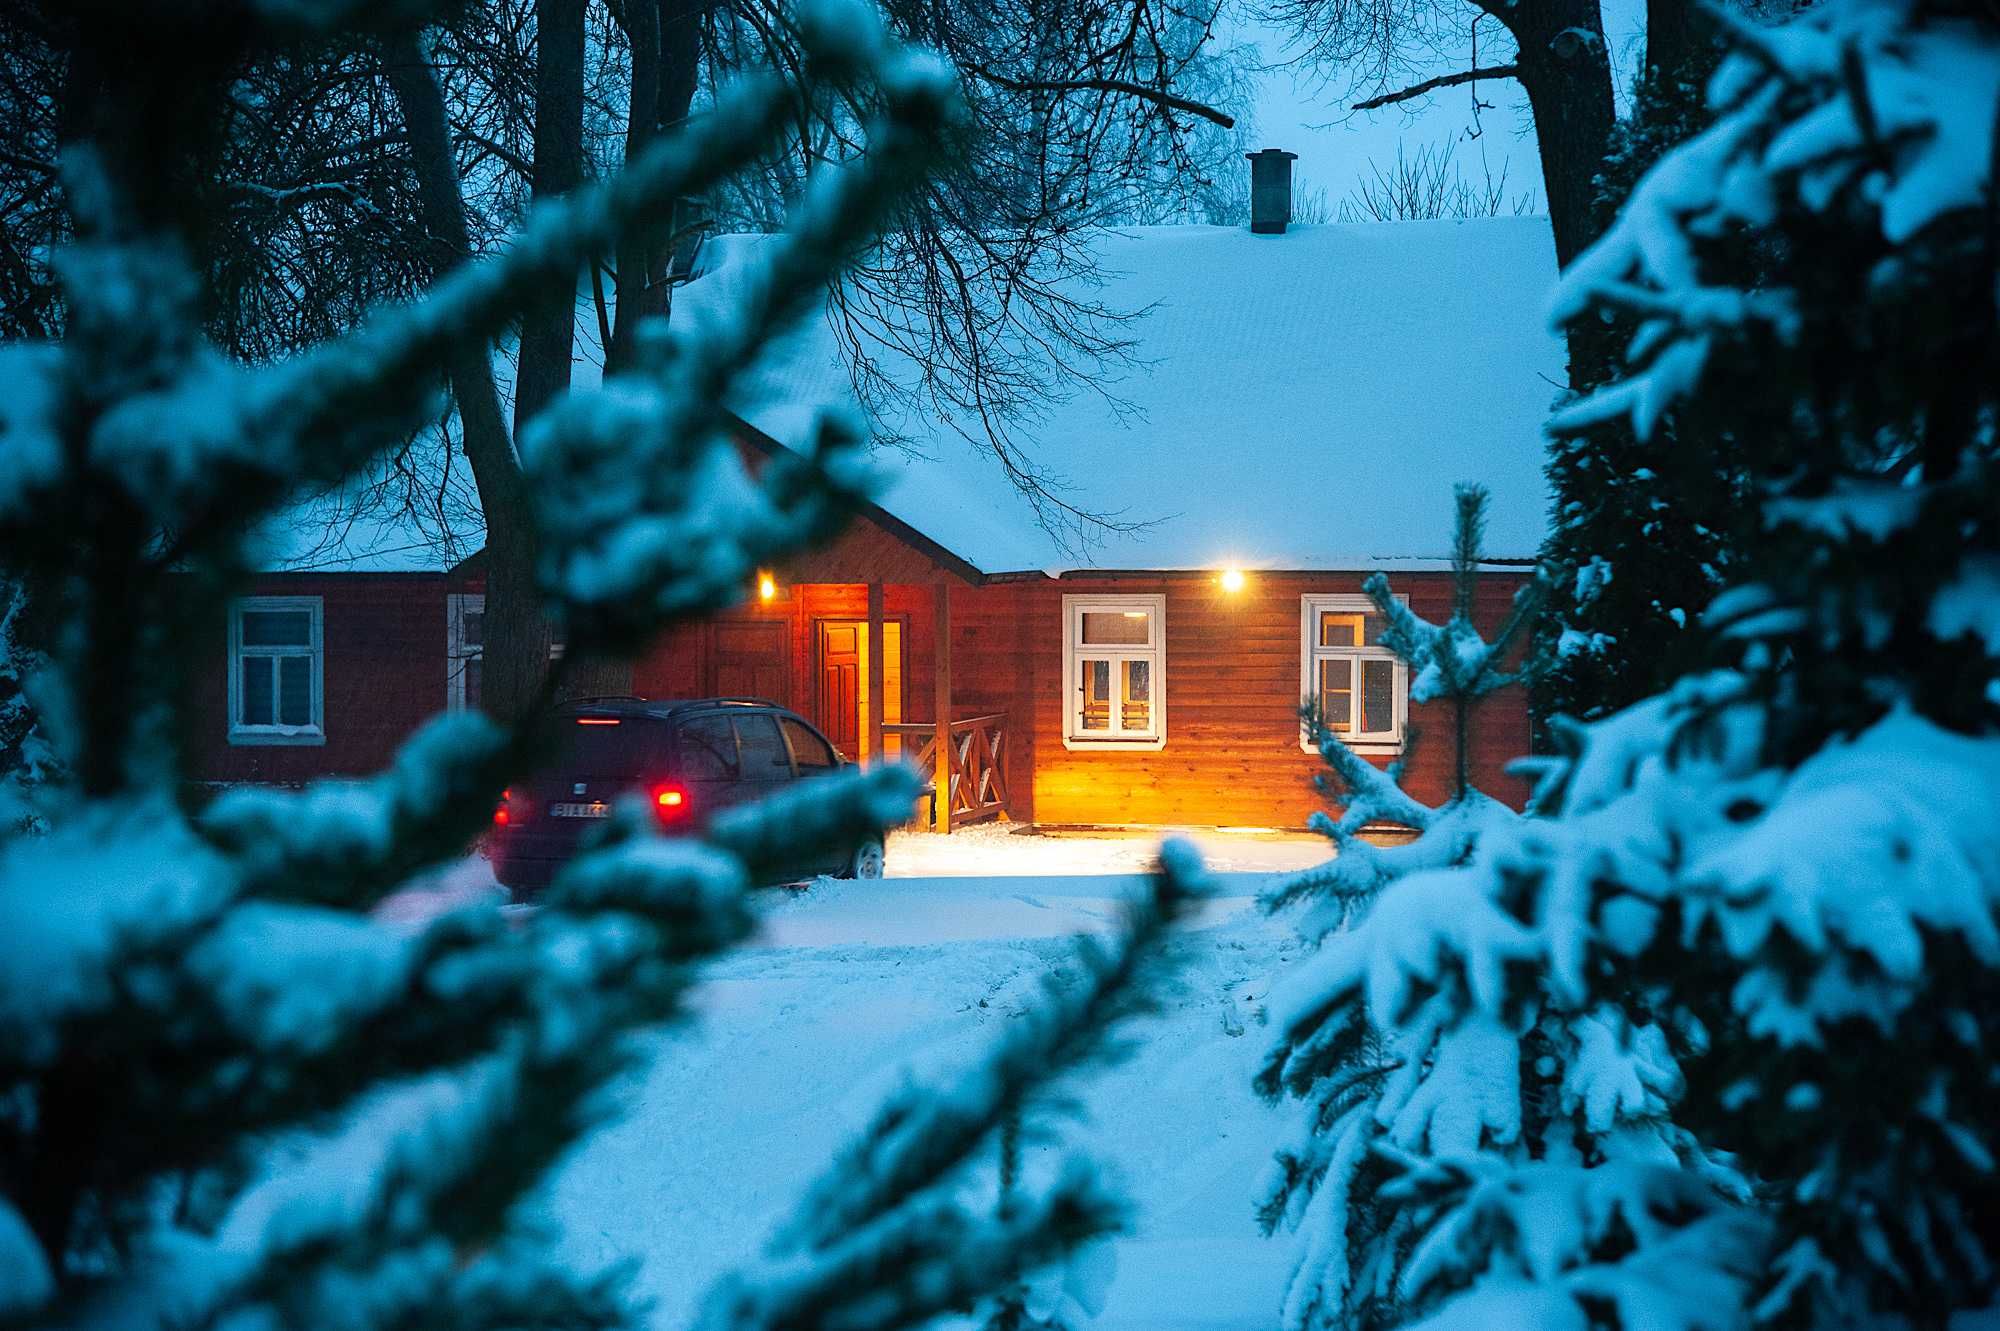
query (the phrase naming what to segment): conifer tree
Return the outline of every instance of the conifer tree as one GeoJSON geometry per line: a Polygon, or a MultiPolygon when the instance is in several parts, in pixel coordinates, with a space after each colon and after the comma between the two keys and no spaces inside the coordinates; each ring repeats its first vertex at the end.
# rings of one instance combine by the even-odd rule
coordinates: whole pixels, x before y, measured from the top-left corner
{"type": "Polygon", "coordinates": [[[1454,749],[1452,794],[1440,808],[1426,806],[1401,789],[1401,774],[1423,736],[1412,731],[1398,760],[1383,771],[1351,748],[1307,700],[1302,710],[1307,732],[1330,770],[1315,777],[1316,788],[1343,809],[1338,820],[1316,812],[1310,825],[1332,841],[1336,856],[1321,866],[1294,876],[1266,898],[1265,907],[1274,911],[1306,899],[1331,908],[1331,914],[1316,910],[1304,921],[1304,934],[1313,942],[1345,922],[1348,912],[1365,904],[1385,882],[1419,866],[1460,862],[1479,823],[1508,810],[1472,786],[1470,775],[1471,740],[1478,703],[1502,689],[1531,682],[1534,662],[1515,663],[1525,634],[1531,632],[1548,588],[1539,573],[1517,592],[1510,611],[1490,642],[1482,638],[1472,618],[1480,574],[1487,490],[1479,485],[1461,484],[1454,488],[1455,512],[1452,542],[1453,612],[1442,625],[1433,625],[1413,614],[1379,572],[1362,583],[1384,622],[1379,641],[1400,658],[1411,676],[1409,699],[1419,703],[1445,702],[1450,711],[1454,749]],[[1417,843],[1385,850],[1362,838],[1363,829],[1384,824],[1423,833],[1417,843]]]}
{"type": "Polygon", "coordinates": [[[1995,126],[2000,120],[2000,23],[1979,7],[1916,0],[1845,0],[1775,28],[1740,27],[1708,91],[1716,122],[1649,171],[1607,235],[1565,275],[1556,306],[1564,319],[1620,310],[1639,324],[1616,383],[1555,419],[1562,432],[1621,415],[1644,440],[1673,418],[1744,440],[1757,521],[1734,582],[1699,622],[1708,667],[1603,722],[1566,729],[1566,756],[1545,768],[1531,817],[1489,824],[1460,865],[1396,878],[1352,930],[1330,937],[1273,1004],[1280,1042],[1264,1078],[1305,1098],[1314,1117],[1285,1195],[1338,1218],[1313,1229],[1293,1295],[1293,1323],[1565,1328],[1938,1326],[2000,1294],[2000,1089],[1991,1072],[2000,1026],[2000,481],[1995,126]],[[1743,246],[1757,247],[1765,281],[1735,286],[1743,246]]]}
{"type": "MultiPolygon", "coordinates": [[[[523,921],[471,906],[410,933],[380,925],[370,911],[409,877],[462,856],[503,790],[548,749],[543,726],[452,714],[420,729],[386,771],[365,780],[231,791],[196,813],[178,800],[189,678],[220,638],[222,606],[248,575],[255,531],[299,492],[349,479],[431,405],[452,353],[485,353],[541,288],[771,145],[791,107],[775,79],[750,79],[616,177],[539,209],[501,254],[454,270],[421,299],[279,365],[246,369],[205,343],[186,243],[187,173],[203,169],[219,82],[251,55],[420,21],[422,5],[244,0],[226,5],[128,7],[75,26],[75,60],[105,91],[64,154],[75,242],[57,257],[68,315],[65,341],[0,346],[0,550],[61,630],[36,687],[53,781],[35,804],[47,826],[0,825],[0,1317],[10,1327],[607,1328],[635,1321],[621,1269],[576,1270],[554,1259],[529,1192],[608,1111],[606,1088],[640,1057],[639,1032],[680,1014],[697,965],[749,931],[748,886],[777,881],[906,815],[917,781],[900,766],[839,775],[716,817],[699,838],[663,840],[640,808],[622,808],[523,921]]],[[[523,434],[546,598],[575,656],[631,654],[667,623],[738,599],[756,567],[835,531],[871,483],[857,433],[829,417],[812,448],[749,477],[720,427],[724,390],[894,209],[951,127],[955,98],[933,61],[894,49],[861,9],[822,0],[795,13],[816,80],[866,85],[868,155],[815,181],[732,319],[649,340],[632,371],[552,404],[523,434]]],[[[1199,870],[1185,849],[1168,848],[1155,891],[958,1086],[905,1093],[827,1171],[768,1250],[710,1293],[703,1317],[715,1328],[897,1327],[968,1306],[1117,1221],[1117,1206],[1080,1164],[1016,1193],[1004,1216],[982,1201],[996,1127],[1030,1108],[1050,1077],[1099,1056],[1199,870]]]]}

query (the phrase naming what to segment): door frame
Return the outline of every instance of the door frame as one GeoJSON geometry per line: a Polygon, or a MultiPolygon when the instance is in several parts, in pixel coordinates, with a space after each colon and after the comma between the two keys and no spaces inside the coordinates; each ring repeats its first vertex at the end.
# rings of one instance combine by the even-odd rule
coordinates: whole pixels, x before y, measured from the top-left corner
{"type": "MultiPolygon", "coordinates": [[[[865,630],[869,625],[868,617],[849,614],[827,614],[810,616],[811,665],[809,689],[813,709],[809,717],[823,731],[830,731],[825,718],[819,715],[820,686],[824,670],[823,649],[824,639],[823,626],[828,624],[859,625],[865,630]]],[[[882,621],[885,626],[893,622],[899,627],[897,652],[900,684],[899,715],[907,715],[909,668],[910,616],[906,613],[885,614],[882,621]]],[[[866,718],[857,715],[857,730],[866,738],[866,718]]],[[[862,669],[866,670],[867,656],[864,649],[862,669]]],[[[871,680],[871,697],[877,683],[871,680]]],[[[887,659],[885,642],[885,667],[887,659]]]]}

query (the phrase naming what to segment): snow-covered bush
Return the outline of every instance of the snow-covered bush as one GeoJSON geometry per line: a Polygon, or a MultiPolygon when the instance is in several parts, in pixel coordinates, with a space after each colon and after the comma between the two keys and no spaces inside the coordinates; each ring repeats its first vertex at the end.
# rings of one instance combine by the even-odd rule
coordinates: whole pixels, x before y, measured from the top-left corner
{"type": "Polygon", "coordinates": [[[1531,817],[1488,822],[1457,864],[1396,876],[1352,929],[1330,936],[1273,1001],[1279,1037],[1264,1083],[1303,1096],[1313,1117],[1277,1193],[1307,1238],[1286,1318],[1294,1326],[1405,1324],[1489,1328],[1943,1325],[1954,1311],[1988,1304],[2000,1282],[2000,817],[2000,362],[1993,165],[2000,108],[2000,22],[1972,6],[1857,0],[1823,5],[1781,28],[1742,28],[1710,89],[1716,121],[1644,177],[1616,226],[1564,276],[1557,317],[1590,318],[1609,305],[1642,315],[1624,379],[1557,417],[1559,431],[1624,412],[1643,436],[1672,412],[1707,415],[1745,444],[1763,519],[1737,584],[1703,618],[1711,668],[1606,721],[1565,731],[1566,755],[1545,767],[1531,817]],[[1726,285],[1747,249],[1768,278],[1753,289],[1726,285]]]}
{"type": "MultiPolygon", "coordinates": [[[[638,1032],[679,1015],[695,966],[750,930],[745,890],[905,816],[916,777],[898,766],[839,776],[718,818],[700,840],[665,841],[625,810],[523,920],[468,906],[412,932],[370,914],[402,882],[460,856],[549,736],[467,714],[433,721],[376,777],[291,791],[241,789],[192,814],[178,801],[189,672],[208,665],[258,527],[295,494],[341,483],[429,407],[453,356],[484,356],[536,292],[769,145],[791,102],[776,81],[750,79],[614,178],[538,211],[499,256],[455,269],[424,298],[287,362],[256,370],[229,363],[203,341],[187,253],[203,239],[174,182],[202,164],[214,84],[255,49],[334,39],[337,20],[408,24],[419,7],[250,1],[227,10],[143,5],[111,23],[60,24],[82,74],[104,73],[63,164],[76,241],[60,255],[67,340],[0,348],[0,551],[58,629],[35,698],[54,717],[38,835],[0,825],[0,1321],[12,1326],[327,1328],[611,1327],[631,1322],[622,1269],[575,1270],[553,1260],[529,1198],[543,1174],[610,1111],[609,1087],[639,1056],[638,1032]],[[121,80],[137,50],[183,97],[148,98],[161,79],[121,80]]],[[[829,421],[811,452],[751,478],[717,426],[729,380],[872,234],[950,131],[954,94],[934,63],[888,45],[866,11],[823,1],[795,13],[818,80],[865,80],[880,111],[862,161],[819,176],[733,320],[655,341],[637,372],[560,403],[526,434],[545,594],[575,658],[631,652],[662,623],[739,597],[756,567],[829,533],[866,493],[870,476],[855,433],[829,421]]],[[[709,1323],[734,1328],[905,1326],[974,1301],[1115,1221],[1115,1208],[1080,1166],[1018,1193],[1003,1218],[979,1201],[979,1169],[994,1133],[1050,1076],[1094,1055],[1197,867],[1171,850],[1155,896],[960,1085],[897,1100],[813,1191],[770,1253],[712,1295],[709,1323]]]]}

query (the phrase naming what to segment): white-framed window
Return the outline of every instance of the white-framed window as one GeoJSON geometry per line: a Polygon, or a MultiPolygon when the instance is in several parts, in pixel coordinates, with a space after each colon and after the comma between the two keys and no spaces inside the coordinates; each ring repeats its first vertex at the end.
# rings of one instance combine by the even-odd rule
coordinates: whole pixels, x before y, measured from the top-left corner
{"type": "Polygon", "coordinates": [[[447,703],[450,710],[458,711],[479,707],[481,699],[484,595],[469,594],[448,594],[446,659],[447,671],[447,703]]]}
{"type": "Polygon", "coordinates": [[[272,597],[248,597],[232,602],[229,617],[228,739],[233,745],[317,745],[325,742],[323,706],[323,602],[321,597],[272,597]]]}
{"type": "MultiPolygon", "coordinates": [[[[1308,594],[1302,597],[1301,697],[1316,708],[1324,724],[1353,747],[1365,752],[1393,751],[1402,745],[1407,725],[1409,680],[1407,665],[1379,641],[1387,621],[1367,596],[1354,594],[1308,594]]],[[[1301,727],[1301,746],[1310,751],[1314,747],[1305,727],[1301,727]]]]}
{"type": "Polygon", "coordinates": [[[1161,749],[1166,736],[1164,595],[1072,595],[1064,597],[1066,706],[1065,746],[1072,749],[1161,749]]]}

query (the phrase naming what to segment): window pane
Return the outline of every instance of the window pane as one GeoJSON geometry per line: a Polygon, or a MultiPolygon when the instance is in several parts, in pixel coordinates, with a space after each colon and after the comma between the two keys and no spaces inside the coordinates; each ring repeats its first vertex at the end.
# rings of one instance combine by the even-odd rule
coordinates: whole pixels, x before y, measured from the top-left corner
{"type": "Polygon", "coordinates": [[[819,736],[797,720],[788,717],[782,719],[782,726],[791,744],[794,759],[801,775],[814,775],[831,769],[837,764],[832,750],[819,736]]]}
{"type": "Polygon", "coordinates": [[[311,646],[311,614],[304,610],[244,610],[241,614],[241,644],[246,647],[263,646],[311,646]]]}
{"type": "Polygon", "coordinates": [[[1362,732],[1377,734],[1392,732],[1395,727],[1394,691],[1395,663],[1381,659],[1366,659],[1361,662],[1362,676],[1362,732]]]}
{"type": "Polygon", "coordinates": [[[1364,643],[1368,645],[1380,645],[1381,636],[1387,625],[1387,617],[1379,614],[1370,613],[1363,616],[1364,624],[1364,643]]]}
{"type": "Polygon", "coordinates": [[[1082,643],[1094,646],[1121,645],[1147,645],[1150,641],[1150,612],[1142,610],[1108,611],[1085,611],[1082,616],[1082,643]]]}
{"type": "Polygon", "coordinates": [[[312,659],[308,656],[287,656],[278,658],[279,686],[279,721],[282,725],[303,727],[312,725],[311,696],[311,673],[312,659]]]}
{"type": "Polygon", "coordinates": [[[483,647],[483,611],[475,610],[466,610],[461,613],[460,644],[461,650],[469,652],[480,651],[483,647]]]}
{"type": "Polygon", "coordinates": [[[1138,660],[1120,662],[1122,669],[1121,727],[1129,731],[1146,731],[1150,729],[1150,662],[1138,660]]]}
{"type": "Polygon", "coordinates": [[[240,663],[240,723],[244,725],[270,725],[273,720],[273,700],[272,658],[261,656],[244,656],[240,663]]]}
{"type": "Polygon", "coordinates": [[[736,716],[735,722],[739,740],[741,769],[745,779],[755,781],[789,778],[792,774],[791,760],[775,718],[766,714],[736,716]]]}
{"type": "Polygon", "coordinates": [[[469,708],[478,708],[481,704],[482,659],[478,657],[473,657],[463,662],[465,705],[469,708]]]}
{"type": "Polygon", "coordinates": [[[1107,660],[1087,660],[1082,663],[1082,684],[1083,700],[1081,725],[1084,730],[1106,730],[1110,728],[1110,693],[1111,663],[1107,660]]]}
{"type": "Polygon", "coordinates": [[[1340,612],[1322,612],[1320,616],[1319,646],[1358,646],[1364,616],[1358,613],[1340,612]]]}
{"type": "Polygon", "coordinates": [[[1320,661],[1319,702],[1321,718],[1326,728],[1337,733],[1347,733],[1352,730],[1353,710],[1352,683],[1352,661],[1343,658],[1320,661]]]}
{"type": "Polygon", "coordinates": [[[691,780],[734,780],[737,775],[736,740],[728,717],[719,715],[694,718],[682,724],[679,733],[680,764],[684,778],[691,780]]]}

